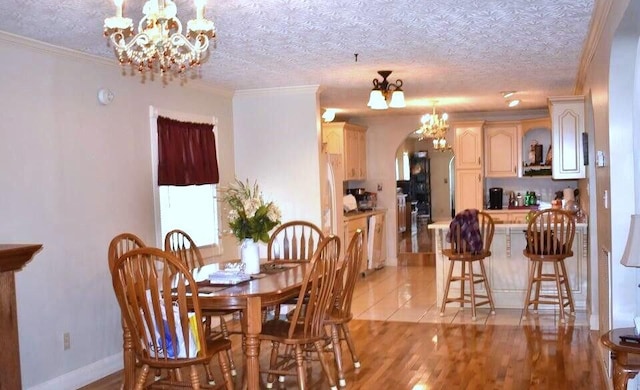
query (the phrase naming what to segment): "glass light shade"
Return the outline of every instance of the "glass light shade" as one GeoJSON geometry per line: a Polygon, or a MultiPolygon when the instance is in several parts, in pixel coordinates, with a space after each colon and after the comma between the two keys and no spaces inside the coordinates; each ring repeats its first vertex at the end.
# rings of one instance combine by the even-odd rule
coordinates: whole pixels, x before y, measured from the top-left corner
{"type": "Polygon", "coordinates": [[[640,214],[635,214],[631,215],[631,219],[628,236],[625,249],[620,262],[623,265],[629,267],[640,267],[640,214]]]}
{"type": "Polygon", "coordinates": [[[520,102],[520,100],[516,99],[512,100],[511,99],[508,103],[508,105],[509,107],[513,107],[517,106],[520,102]]]}
{"type": "Polygon", "coordinates": [[[385,99],[380,89],[375,89],[371,91],[369,101],[367,105],[371,108],[374,109],[387,109],[388,107],[385,99]]]}
{"type": "Polygon", "coordinates": [[[332,122],[335,118],[335,111],[332,109],[326,109],[324,113],[322,114],[322,118],[324,121],[325,122],[332,122]]]}
{"type": "Polygon", "coordinates": [[[392,93],[391,101],[390,102],[389,107],[396,108],[402,108],[406,107],[405,99],[403,91],[398,89],[392,93]]]}

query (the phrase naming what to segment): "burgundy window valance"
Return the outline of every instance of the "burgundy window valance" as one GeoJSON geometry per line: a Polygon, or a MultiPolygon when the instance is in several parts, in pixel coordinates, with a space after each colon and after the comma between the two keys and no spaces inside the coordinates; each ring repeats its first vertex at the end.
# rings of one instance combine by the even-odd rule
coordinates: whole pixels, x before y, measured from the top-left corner
{"type": "Polygon", "coordinates": [[[159,116],[157,120],[158,140],[158,185],[169,185],[180,186],[210,184],[218,184],[219,178],[215,141],[212,124],[203,124],[179,121],[159,116]]]}

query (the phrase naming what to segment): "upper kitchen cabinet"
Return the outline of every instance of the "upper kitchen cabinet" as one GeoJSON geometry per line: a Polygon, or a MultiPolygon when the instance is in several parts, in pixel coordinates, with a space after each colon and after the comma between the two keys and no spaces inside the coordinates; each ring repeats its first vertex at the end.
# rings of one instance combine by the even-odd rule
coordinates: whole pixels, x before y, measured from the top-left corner
{"type": "Polygon", "coordinates": [[[586,170],[583,161],[583,144],[582,135],[584,131],[585,116],[584,103],[584,96],[568,96],[566,97],[552,97],[548,98],[550,116],[552,125],[552,173],[553,179],[581,179],[586,177],[586,170]]]}
{"type": "Polygon", "coordinates": [[[483,136],[482,132],[484,121],[476,121],[474,122],[458,122],[453,124],[455,135],[454,151],[455,153],[455,210],[460,211],[470,208],[483,209],[483,165],[482,146],[483,136]]]}
{"type": "Polygon", "coordinates": [[[458,122],[453,124],[455,135],[454,152],[455,150],[455,169],[482,169],[482,133],[483,121],[475,121],[473,122],[458,122]]]}
{"type": "Polygon", "coordinates": [[[327,153],[339,154],[343,156],[344,176],[344,180],[366,180],[366,128],[356,125],[343,122],[332,122],[323,124],[322,130],[323,134],[323,141],[327,153]]]}
{"type": "Polygon", "coordinates": [[[484,146],[485,164],[485,177],[517,177],[521,159],[520,151],[521,135],[521,127],[519,122],[493,122],[485,126],[485,142],[484,146]]]}

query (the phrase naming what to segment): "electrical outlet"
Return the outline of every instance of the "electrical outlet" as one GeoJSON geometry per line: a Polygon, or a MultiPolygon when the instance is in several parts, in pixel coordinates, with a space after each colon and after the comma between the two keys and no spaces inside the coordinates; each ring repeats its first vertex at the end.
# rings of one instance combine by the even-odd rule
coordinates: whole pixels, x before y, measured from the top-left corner
{"type": "Polygon", "coordinates": [[[70,333],[66,332],[63,335],[63,340],[64,350],[69,350],[71,346],[70,345],[70,333]]]}

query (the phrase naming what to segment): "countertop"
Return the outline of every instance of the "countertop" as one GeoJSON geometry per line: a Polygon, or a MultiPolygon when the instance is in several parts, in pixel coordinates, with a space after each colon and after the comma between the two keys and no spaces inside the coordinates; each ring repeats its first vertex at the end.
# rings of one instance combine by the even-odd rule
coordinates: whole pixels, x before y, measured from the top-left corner
{"type": "Polygon", "coordinates": [[[387,209],[381,208],[376,208],[376,209],[368,211],[353,211],[345,213],[344,212],[343,218],[345,222],[355,219],[360,218],[367,217],[376,214],[381,214],[386,213],[387,209]]]}
{"type": "MultiPolygon", "coordinates": [[[[515,228],[520,228],[526,230],[529,224],[525,223],[508,223],[496,222],[495,225],[496,229],[515,228]]],[[[448,229],[451,222],[451,220],[447,220],[445,221],[436,221],[428,225],[429,229],[439,230],[444,229],[448,229]]],[[[576,222],[576,228],[584,228],[588,226],[588,223],[584,222],[582,223],[576,222]]]]}

